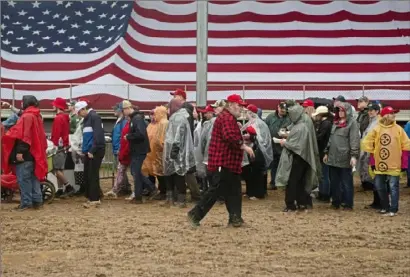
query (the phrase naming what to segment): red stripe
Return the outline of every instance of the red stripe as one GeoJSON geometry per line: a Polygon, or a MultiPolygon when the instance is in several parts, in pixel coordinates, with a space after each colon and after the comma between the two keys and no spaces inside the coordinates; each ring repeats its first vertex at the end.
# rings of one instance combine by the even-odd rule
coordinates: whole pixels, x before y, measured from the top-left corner
{"type": "MultiPolygon", "coordinates": [[[[82,95],[90,101],[93,108],[97,110],[111,110],[112,106],[113,105],[108,103],[117,103],[124,99],[109,94],[108,90],[105,94],[103,91],[100,95],[82,95]]],[[[250,104],[255,105],[263,110],[272,110],[282,101],[287,99],[247,99],[246,101],[250,104]]],[[[410,100],[382,100],[383,104],[391,106],[397,109],[407,110],[410,105],[410,100]]],[[[157,101],[153,102],[149,101],[144,102],[140,101],[131,101],[133,104],[138,106],[142,110],[150,110],[154,107],[161,105],[167,104],[167,101],[157,101]]],[[[40,100],[40,109],[50,109],[51,107],[50,100],[40,100]]],[[[332,95],[324,95],[321,97],[331,99],[332,95]]],[[[348,101],[354,105],[357,103],[353,100],[348,101]]],[[[207,101],[207,104],[212,104],[216,101],[207,101]]],[[[18,106],[21,101],[16,101],[16,106],[18,106]]],[[[301,99],[294,99],[298,101],[304,100],[300,98],[301,99]]],[[[367,95],[371,98],[371,94],[367,95]]],[[[308,97],[310,95],[305,95],[308,97]]]]}
{"type": "Polygon", "coordinates": [[[358,4],[368,5],[369,4],[375,4],[381,1],[372,1],[362,0],[360,1],[350,1],[351,3],[358,4]]]}
{"type": "MultiPolygon", "coordinates": [[[[208,63],[208,72],[217,73],[224,73],[228,72],[239,73],[281,73],[285,72],[294,73],[362,73],[399,72],[410,72],[410,63],[371,63],[367,64],[361,63],[359,66],[355,63],[337,63],[315,64],[306,63],[272,64],[264,63],[266,64],[242,63],[233,64],[225,63],[218,64],[208,63]]],[[[129,56],[122,48],[118,50],[118,55],[131,66],[143,70],[161,72],[196,72],[196,63],[149,63],[140,61],[129,56]]]]}
{"type": "Polygon", "coordinates": [[[85,62],[63,62],[59,63],[53,62],[50,63],[46,62],[28,63],[14,62],[8,61],[2,58],[0,60],[2,67],[15,70],[34,71],[67,71],[84,70],[100,64],[108,59],[114,55],[117,50],[116,48],[104,56],[100,58],[93,61],[85,62]]]}
{"type": "MultiPolygon", "coordinates": [[[[208,18],[208,22],[221,24],[247,22],[272,23],[298,22],[321,23],[333,23],[347,20],[355,22],[364,22],[366,23],[400,21],[409,21],[410,16],[410,12],[398,13],[400,12],[390,11],[382,14],[372,15],[362,15],[356,14],[346,11],[340,11],[335,13],[326,15],[309,15],[298,12],[290,12],[285,14],[275,15],[263,15],[250,12],[246,12],[234,15],[226,15],[222,16],[209,14],[208,18]]],[[[162,22],[173,23],[185,23],[196,22],[196,13],[193,13],[185,15],[171,15],[155,10],[141,8],[139,5],[134,5],[134,11],[141,16],[162,22]]]]}
{"type": "MultiPolygon", "coordinates": [[[[410,49],[408,45],[397,45],[395,46],[357,46],[325,47],[313,46],[291,46],[263,47],[259,46],[227,47],[208,47],[208,54],[210,55],[279,55],[299,55],[303,54],[322,55],[337,55],[360,54],[396,54],[409,53],[410,49]]],[[[181,54],[189,55],[187,54],[196,55],[196,46],[155,46],[143,44],[135,40],[127,33],[124,38],[129,45],[140,52],[156,54],[168,54],[173,55],[181,54]]]]}
{"type": "MultiPolygon", "coordinates": [[[[395,37],[410,36],[410,28],[408,29],[374,30],[355,30],[351,29],[347,30],[274,30],[245,30],[223,31],[208,30],[208,38],[223,38],[227,39],[244,38],[290,38],[294,37],[313,38],[335,38],[350,37],[354,38],[359,37],[395,37]]],[[[168,31],[170,30],[157,30],[145,27],[139,24],[134,20],[130,20],[130,26],[137,32],[149,37],[174,38],[196,38],[196,30],[168,31]]]]}

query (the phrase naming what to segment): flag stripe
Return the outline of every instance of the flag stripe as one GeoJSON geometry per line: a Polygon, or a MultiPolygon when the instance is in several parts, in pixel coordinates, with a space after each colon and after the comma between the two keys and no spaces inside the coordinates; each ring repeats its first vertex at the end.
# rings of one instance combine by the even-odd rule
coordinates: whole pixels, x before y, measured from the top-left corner
{"type": "MultiPolygon", "coordinates": [[[[314,95],[333,97],[337,94],[345,94],[348,99],[354,99],[363,94],[362,88],[346,86],[347,84],[388,85],[395,87],[374,87],[371,91],[374,98],[410,101],[410,86],[393,86],[410,84],[410,5],[404,1],[374,1],[370,2],[348,1],[211,1],[209,5],[208,76],[210,98],[222,98],[233,92],[242,93],[245,83],[248,99],[304,98],[303,90],[314,95]],[[274,84],[294,84],[285,88],[271,86],[274,84]],[[313,86],[308,83],[329,84],[329,87],[313,86]],[[342,88],[334,84],[346,84],[342,88]]],[[[39,8],[35,2],[16,2],[15,6],[2,2],[1,45],[2,82],[53,82],[53,85],[14,85],[16,95],[33,91],[42,91],[38,98],[61,96],[68,97],[70,88],[60,82],[73,83],[72,91],[75,95],[94,94],[102,93],[101,101],[109,103],[112,98],[104,93],[127,97],[127,83],[141,84],[132,87],[129,95],[131,99],[143,101],[157,101],[170,99],[169,92],[177,87],[186,87],[190,98],[194,97],[196,74],[196,1],[177,2],[173,1],[75,2],[42,2],[39,8]],[[109,89],[97,86],[99,82],[108,82],[122,86],[109,89]]],[[[11,95],[10,85],[2,84],[2,94],[11,95]]]]}

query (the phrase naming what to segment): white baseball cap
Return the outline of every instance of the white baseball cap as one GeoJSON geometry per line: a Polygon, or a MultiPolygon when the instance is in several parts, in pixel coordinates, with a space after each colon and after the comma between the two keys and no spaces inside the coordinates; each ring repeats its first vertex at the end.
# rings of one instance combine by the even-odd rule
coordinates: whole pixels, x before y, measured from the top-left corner
{"type": "Polygon", "coordinates": [[[80,101],[76,103],[74,107],[75,107],[75,112],[77,115],[79,111],[87,107],[87,103],[84,101],[80,101]]]}
{"type": "Polygon", "coordinates": [[[320,114],[325,114],[329,112],[328,108],[325,106],[319,106],[316,110],[316,112],[311,115],[314,117],[320,114]]]}

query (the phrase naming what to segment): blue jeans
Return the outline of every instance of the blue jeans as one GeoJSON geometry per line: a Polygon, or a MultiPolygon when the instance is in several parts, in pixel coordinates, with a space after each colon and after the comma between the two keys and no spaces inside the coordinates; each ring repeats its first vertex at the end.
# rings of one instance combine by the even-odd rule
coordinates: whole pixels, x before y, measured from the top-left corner
{"type": "Polygon", "coordinates": [[[29,207],[35,204],[41,204],[43,201],[43,199],[40,182],[34,174],[34,162],[30,161],[27,161],[16,165],[16,172],[17,180],[20,186],[21,202],[20,207],[29,207]]]}
{"type": "Polygon", "coordinates": [[[142,167],[142,165],[146,157],[146,153],[142,155],[133,155],[131,158],[131,173],[133,177],[134,181],[134,188],[135,198],[141,198],[142,196],[142,192],[143,188],[146,188],[151,192],[155,190],[155,186],[147,177],[143,175],[141,171],[142,167]]]}
{"type": "Polygon", "coordinates": [[[330,197],[330,187],[329,170],[329,166],[322,161],[321,163],[322,171],[322,178],[319,184],[319,193],[324,196],[330,197]]]}
{"type": "Polygon", "coordinates": [[[399,203],[399,184],[400,176],[379,175],[375,175],[375,188],[379,196],[382,209],[395,213],[399,212],[398,211],[399,203]],[[386,181],[388,177],[388,183],[390,190],[390,196],[391,200],[390,209],[389,208],[389,199],[387,186],[386,181]]]}
{"type": "Polygon", "coordinates": [[[348,208],[353,208],[354,197],[353,176],[351,168],[341,168],[329,166],[329,174],[331,190],[332,202],[333,207],[339,207],[342,203],[348,208]]]}

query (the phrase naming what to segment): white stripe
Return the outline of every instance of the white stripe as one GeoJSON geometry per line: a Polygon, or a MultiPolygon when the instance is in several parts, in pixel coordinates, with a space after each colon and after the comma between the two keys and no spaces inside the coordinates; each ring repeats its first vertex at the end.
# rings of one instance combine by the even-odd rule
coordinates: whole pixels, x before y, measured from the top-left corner
{"type": "Polygon", "coordinates": [[[63,83],[67,80],[70,80],[84,77],[94,73],[100,70],[113,63],[116,59],[116,55],[113,56],[101,63],[93,67],[86,69],[82,70],[70,71],[30,71],[18,70],[3,68],[1,69],[2,77],[15,80],[34,81],[58,81],[63,83]]]}
{"type": "MultiPolygon", "coordinates": [[[[220,64],[253,63],[270,64],[297,63],[325,64],[328,63],[376,63],[403,63],[407,62],[410,63],[410,54],[390,54],[382,55],[362,54],[360,55],[240,55],[239,59],[237,55],[208,55],[208,64],[220,64]]],[[[196,63],[196,55],[180,55],[158,54],[152,54],[140,52],[131,47],[125,41],[121,46],[126,53],[135,59],[143,62],[152,63],[196,63]]]]}
{"type": "MultiPolygon", "coordinates": [[[[349,100],[356,99],[363,95],[362,86],[357,85],[357,89],[353,90],[339,89],[336,85],[333,91],[325,90],[307,91],[303,94],[303,86],[292,85],[301,89],[288,90],[286,86],[277,86],[271,85],[265,86],[270,89],[259,89],[255,86],[243,91],[242,86],[238,85],[238,89],[231,89],[228,91],[212,91],[208,92],[208,100],[212,101],[226,98],[229,94],[236,93],[241,95],[246,99],[304,99],[310,97],[317,97],[330,98],[339,95],[343,95],[349,100]]],[[[127,98],[127,83],[116,77],[111,75],[107,75],[92,82],[94,83],[72,87],[73,93],[72,97],[77,98],[81,96],[94,95],[104,93],[110,94],[125,99],[127,98]],[[116,84],[118,85],[103,85],[108,83],[116,84]]],[[[154,102],[160,102],[158,101],[168,102],[170,99],[169,91],[161,91],[143,88],[134,85],[130,85],[130,99],[135,101],[154,102]]],[[[410,84],[406,90],[384,89],[373,90],[365,89],[365,94],[372,99],[385,100],[410,100],[410,84]]],[[[48,99],[54,99],[56,95],[65,98],[70,98],[70,88],[59,89],[34,93],[39,100],[48,99]]],[[[1,88],[2,99],[11,99],[13,94],[11,89],[1,88]]],[[[33,91],[16,90],[15,95],[16,99],[21,99],[23,95],[33,94],[33,91]]],[[[194,101],[196,96],[196,91],[188,91],[187,94],[188,101],[194,101]]]]}
{"type": "Polygon", "coordinates": [[[24,63],[34,63],[45,62],[52,63],[50,62],[65,63],[90,62],[98,59],[106,55],[117,47],[121,43],[122,39],[120,39],[110,47],[102,51],[94,53],[80,54],[45,54],[23,55],[13,54],[3,50],[1,50],[1,57],[6,60],[11,62],[24,63]]]}
{"type": "Polygon", "coordinates": [[[90,126],[85,127],[83,129],[83,133],[92,133],[93,132],[93,128],[90,126]]]}
{"type": "MultiPolygon", "coordinates": [[[[208,47],[229,47],[252,46],[268,47],[283,46],[320,46],[324,47],[343,46],[355,46],[359,45],[368,46],[377,46],[406,45],[409,41],[409,37],[391,37],[387,38],[381,37],[363,37],[321,38],[294,38],[238,38],[232,39],[208,38],[208,47]]],[[[130,26],[128,28],[128,33],[137,41],[143,44],[157,46],[196,46],[197,41],[195,37],[185,38],[173,38],[151,37],[146,36],[137,32],[130,26]]]]}
{"type": "MultiPolygon", "coordinates": [[[[234,15],[246,12],[251,12],[263,15],[279,15],[295,11],[299,11],[308,15],[327,15],[343,11],[347,11],[354,14],[365,15],[377,15],[385,13],[389,11],[406,12],[410,11],[410,6],[408,1],[380,1],[377,3],[364,5],[356,4],[346,1],[333,1],[330,3],[322,5],[314,5],[308,4],[298,1],[288,1],[276,3],[265,3],[250,1],[242,1],[238,3],[226,5],[221,5],[209,3],[209,15],[234,15]]],[[[196,13],[197,3],[193,2],[186,4],[170,4],[160,1],[138,1],[137,4],[141,7],[147,9],[156,10],[169,15],[186,15],[196,13]]]]}
{"type": "MultiPolygon", "coordinates": [[[[319,83],[324,82],[374,82],[401,81],[410,80],[410,72],[374,73],[297,73],[289,73],[285,72],[281,73],[270,73],[248,72],[244,73],[230,72],[208,72],[208,82],[221,82],[225,83],[230,82],[244,82],[248,83],[257,82],[315,82],[319,83]]],[[[183,82],[196,80],[196,72],[162,72],[148,71],[135,68],[124,61],[119,57],[117,57],[116,65],[120,68],[132,75],[147,80],[156,81],[183,82]]]]}
{"type": "MultiPolygon", "coordinates": [[[[410,21],[397,21],[372,23],[366,22],[352,22],[348,20],[332,23],[314,23],[298,22],[276,23],[266,23],[244,22],[224,24],[208,23],[208,30],[227,31],[254,30],[276,30],[278,31],[289,30],[351,30],[349,29],[360,30],[388,30],[407,29],[410,25],[410,21]]],[[[141,25],[151,29],[170,31],[177,31],[196,30],[196,21],[185,23],[174,23],[162,22],[152,19],[143,17],[137,14],[133,11],[131,15],[132,19],[141,25]]]]}

